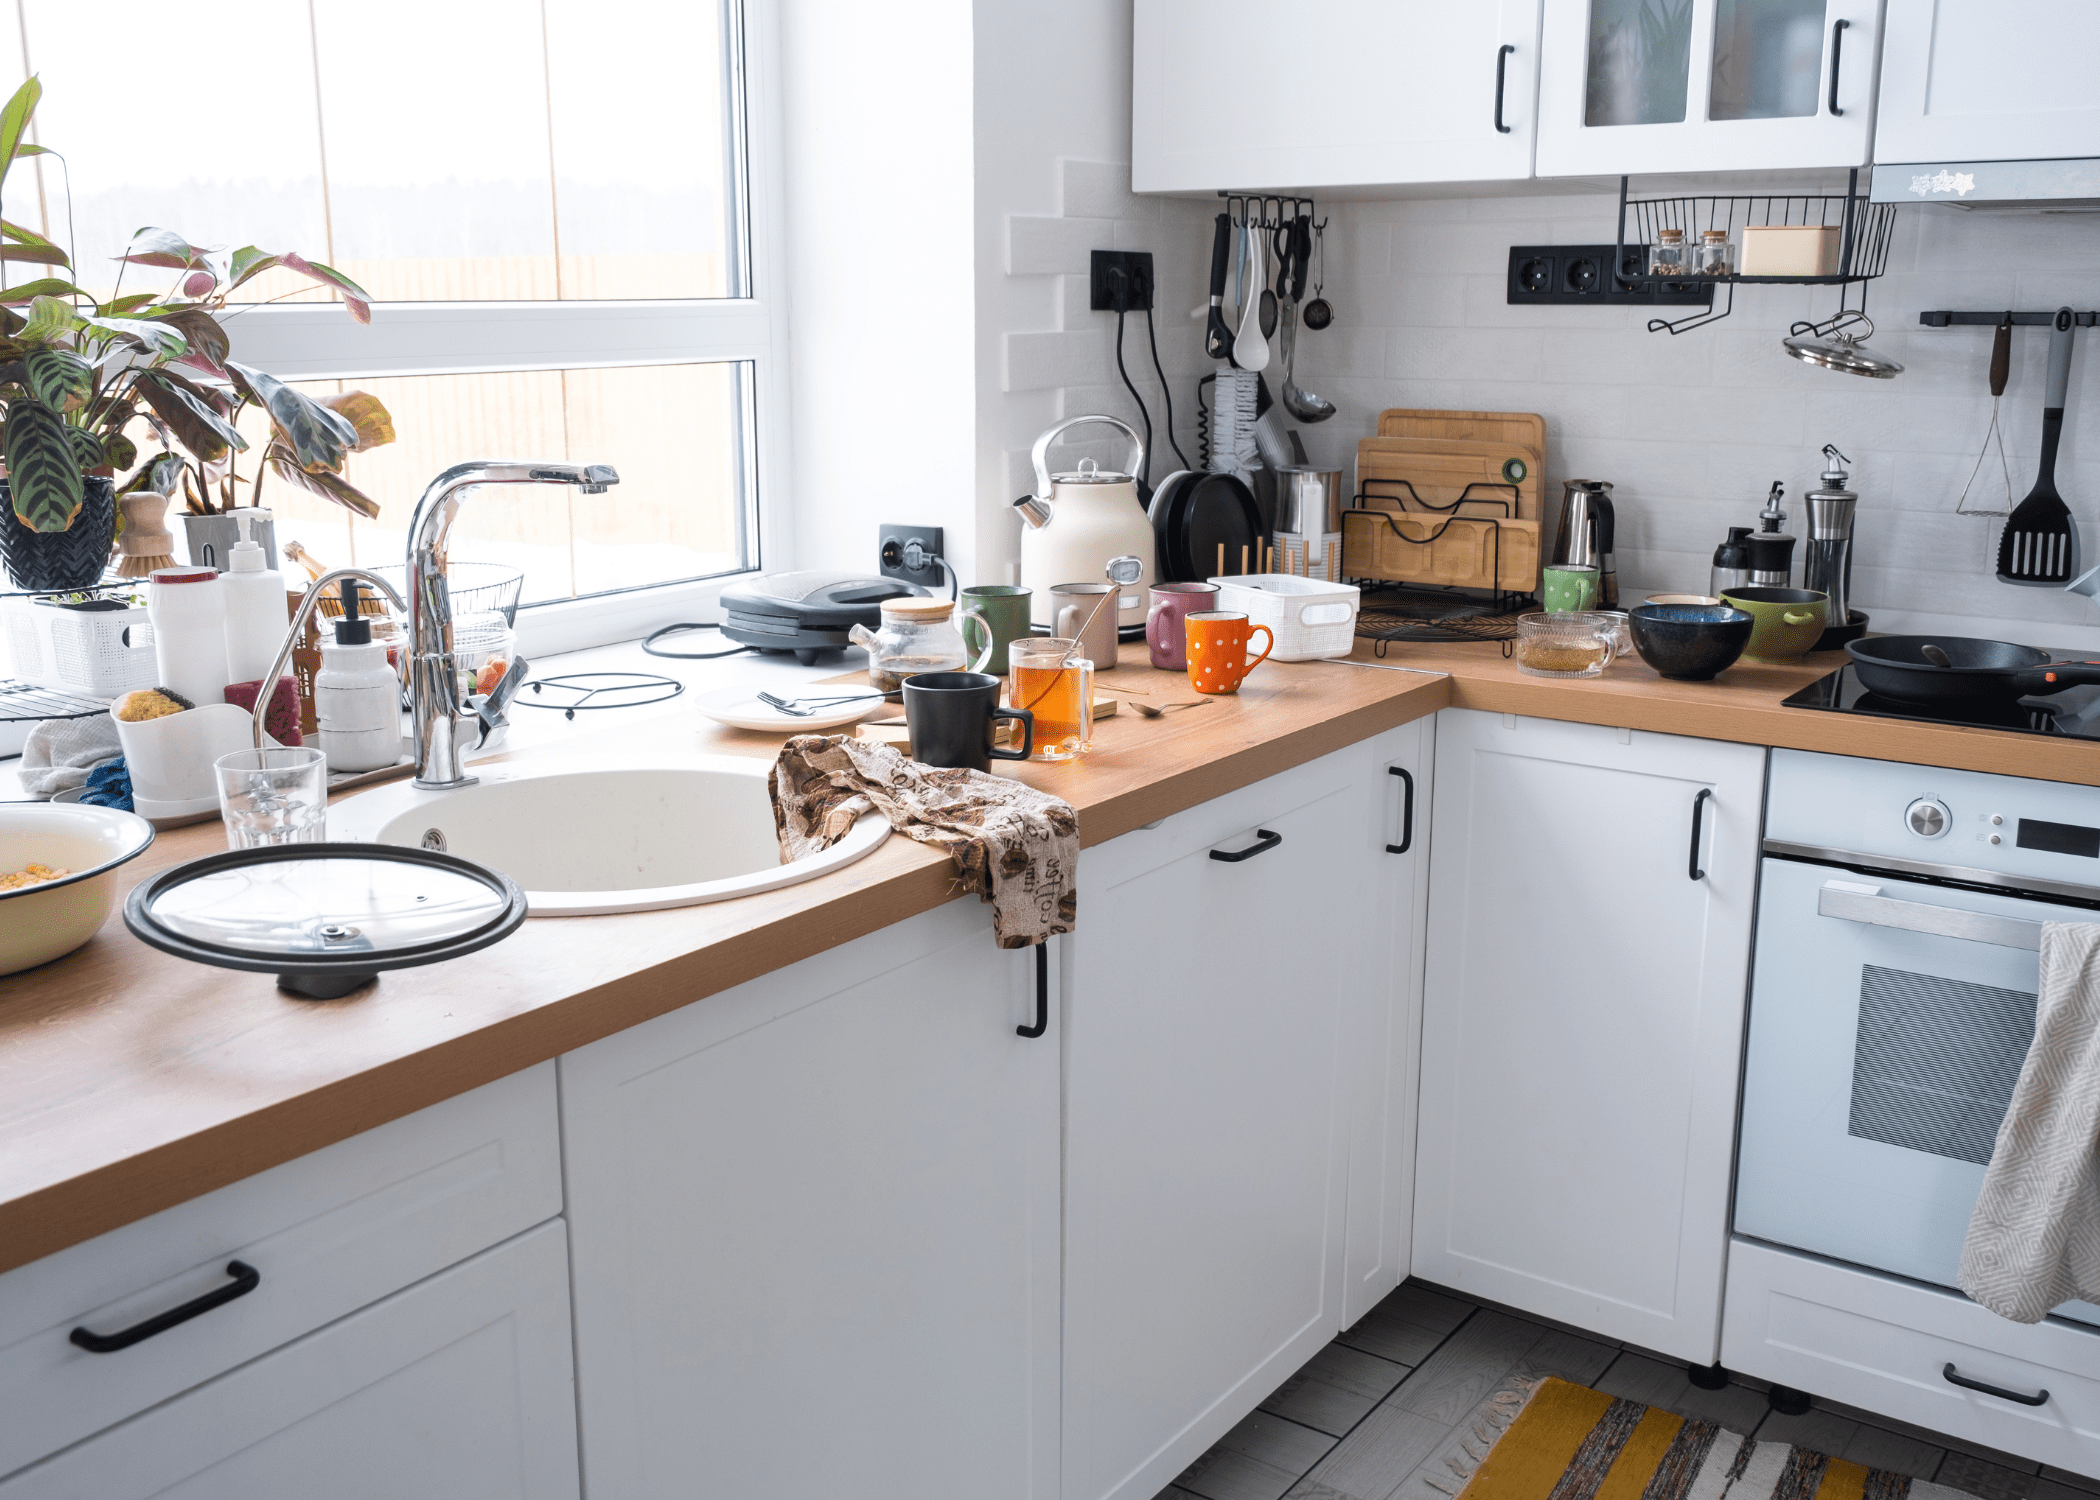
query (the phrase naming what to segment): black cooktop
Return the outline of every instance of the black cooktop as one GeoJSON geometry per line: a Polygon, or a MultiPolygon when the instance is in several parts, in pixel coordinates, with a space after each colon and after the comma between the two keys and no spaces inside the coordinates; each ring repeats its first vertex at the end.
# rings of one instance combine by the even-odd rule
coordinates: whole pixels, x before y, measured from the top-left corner
{"type": "MultiPolygon", "coordinates": [[[[2002,700],[1978,700],[1934,707],[1892,699],[1869,692],[1860,684],[1855,669],[1849,664],[1783,700],[1784,706],[1925,722],[2093,740],[2100,740],[2100,687],[2077,687],[2046,697],[2025,697],[2009,703],[2002,700]]],[[[2048,647],[2052,660],[2092,660],[2092,653],[2048,647]]]]}

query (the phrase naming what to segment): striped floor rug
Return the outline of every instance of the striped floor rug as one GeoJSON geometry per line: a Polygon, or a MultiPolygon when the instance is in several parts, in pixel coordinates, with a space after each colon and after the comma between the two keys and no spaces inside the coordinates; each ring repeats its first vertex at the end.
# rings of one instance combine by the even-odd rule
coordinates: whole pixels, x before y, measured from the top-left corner
{"type": "Polygon", "coordinates": [[[1505,1413],[1515,1414],[1469,1476],[1454,1473],[1449,1490],[1463,1500],[1973,1500],[1962,1492],[1777,1442],[1754,1442],[1720,1428],[1549,1376],[1524,1392],[1507,1392],[1490,1424],[1505,1413]]]}

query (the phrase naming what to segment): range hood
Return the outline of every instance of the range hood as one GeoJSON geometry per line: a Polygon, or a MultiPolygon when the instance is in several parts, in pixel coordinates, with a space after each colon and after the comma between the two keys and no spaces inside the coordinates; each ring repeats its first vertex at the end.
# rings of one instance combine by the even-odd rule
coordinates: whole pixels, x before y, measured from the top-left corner
{"type": "Polygon", "coordinates": [[[1875,164],[1872,169],[1870,198],[1876,203],[1942,203],[1967,209],[1990,208],[2065,209],[2100,208],[2100,158],[1875,164]]]}

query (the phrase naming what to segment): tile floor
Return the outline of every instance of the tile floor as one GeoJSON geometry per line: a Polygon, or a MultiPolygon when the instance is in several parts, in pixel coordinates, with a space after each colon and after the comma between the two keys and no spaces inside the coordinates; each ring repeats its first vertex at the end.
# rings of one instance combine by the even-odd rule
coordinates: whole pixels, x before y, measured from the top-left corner
{"type": "Polygon", "coordinates": [[[1574,1329],[1477,1303],[1423,1283],[1409,1282],[1342,1334],[1157,1496],[1156,1500],[1387,1500],[1455,1440],[1455,1424],[1513,1373],[1562,1377],[1770,1441],[1786,1441],[1874,1467],[1910,1473],[1988,1500],[2095,1500],[2100,1483],[1822,1400],[1809,1413],[1794,1418],[1770,1411],[1761,1383],[1736,1383],[1715,1392],[1691,1386],[1682,1363],[1595,1338],[1574,1329]]]}

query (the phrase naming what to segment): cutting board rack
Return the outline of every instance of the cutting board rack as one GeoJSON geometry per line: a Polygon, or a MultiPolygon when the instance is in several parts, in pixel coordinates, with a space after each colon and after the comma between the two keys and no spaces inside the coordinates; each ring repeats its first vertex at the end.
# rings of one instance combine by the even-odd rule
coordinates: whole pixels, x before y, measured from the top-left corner
{"type": "Polygon", "coordinates": [[[1483,590],[1510,597],[1534,594],[1540,583],[1544,424],[1535,414],[1394,409],[1380,414],[1377,436],[1359,443],[1356,486],[1350,509],[1343,513],[1343,571],[1345,576],[1382,582],[1483,590]]]}

